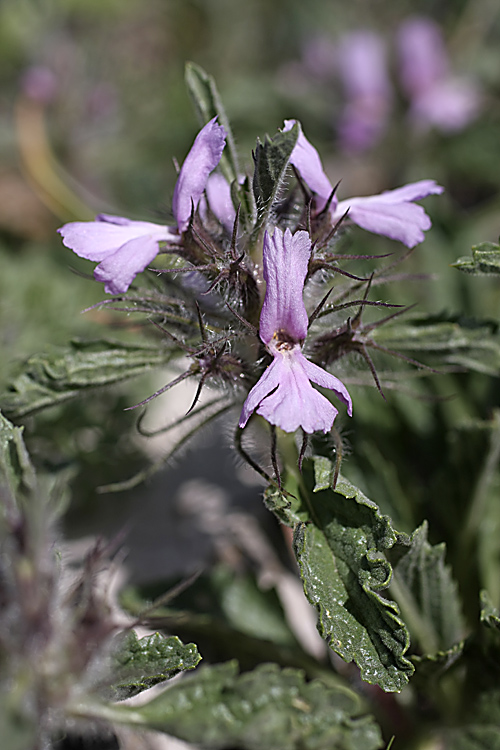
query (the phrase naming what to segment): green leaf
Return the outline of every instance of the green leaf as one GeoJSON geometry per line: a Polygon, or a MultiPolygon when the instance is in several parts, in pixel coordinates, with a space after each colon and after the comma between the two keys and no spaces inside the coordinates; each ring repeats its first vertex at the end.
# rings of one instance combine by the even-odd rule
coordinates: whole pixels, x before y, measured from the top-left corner
{"type": "Polygon", "coordinates": [[[253,233],[254,242],[259,235],[261,230],[265,228],[273,205],[279,194],[290,158],[300,133],[300,126],[297,122],[290,131],[279,132],[272,139],[266,135],[263,144],[258,138],[254,154],[255,166],[253,180],[253,190],[257,212],[257,218],[253,233]]]}
{"type": "Polygon", "coordinates": [[[472,247],[472,258],[463,257],[459,259],[451,265],[457,269],[473,275],[483,275],[500,274],[500,245],[489,242],[484,242],[472,247]]]}
{"type": "Polygon", "coordinates": [[[176,636],[166,637],[158,633],[138,639],[135,631],[131,630],[127,634],[113,656],[113,691],[115,699],[120,700],[133,696],[154,685],[169,679],[182,671],[194,669],[202,658],[194,644],[183,644],[176,636]]]}
{"type": "Polygon", "coordinates": [[[492,603],[487,590],[480,591],[480,622],[488,627],[500,632],[500,613],[496,607],[492,603]]]}
{"type": "Polygon", "coordinates": [[[443,731],[444,746],[448,750],[500,750],[500,691],[499,687],[500,675],[500,613],[492,604],[487,593],[483,591],[481,595],[480,621],[477,631],[469,636],[464,646],[462,660],[466,670],[464,675],[462,704],[459,719],[459,727],[443,731]]]}
{"type": "Polygon", "coordinates": [[[259,588],[254,577],[247,575],[237,575],[231,570],[226,567],[220,566],[212,574],[212,589],[217,597],[221,610],[227,622],[237,630],[250,636],[270,641],[280,645],[296,647],[297,642],[285,619],[284,611],[274,588],[263,590],[259,588]]]}
{"type": "Polygon", "coordinates": [[[470,319],[441,316],[428,316],[424,314],[417,314],[406,317],[404,321],[398,320],[373,329],[365,341],[373,340],[377,344],[392,350],[411,353],[417,355],[425,354],[431,356],[440,365],[446,364],[458,366],[486,374],[497,376],[500,371],[500,340],[497,323],[489,321],[478,321],[470,319]]]}
{"type": "Polygon", "coordinates": [[[398,603],[405,621],[415,642],[418,643],[423,653],[430,654],[448,650],[463,637],[464,626],[456,584],[453,579],[449,568],[445,563],[445,544],[431,546],[427,539],[427,522],[425,522],[412,534],[410,546],[403,549],[400,559],[394,566],[390,592],[398,603]]]}
{"type": "Polygon", "coordinates": [[[185,79],[187,87],[192,98],[200,121],[205,124],[217,116],[219,124],[223,126],[226,132],[226,145],[220,161],[220,168],[228,183],[237,185],[240,172],[238,164],[238,159],[233,136],[214,78],[208,74],[199,66],[191,62],[187,62],[185,70],[185,79]]]}
{"type": "Polygon", "coordinates": [[[255,206],[252,185],[247,175],[241,183],[235,180],[231,184],[231,196],[233,204],[236,208],[240,207],[239,222],[240,229],[246,230],[250,230],[253,225],[255,218],[255,206]]]}
{"type": "MultiPolygon", "coordinates": [[[[166,606],[156,607],[147,620],[152,628],[163,628],[176,633],[184,640],[194,640],[202,651],[210,654],[212,660],[223,661],[229,658],[237,658],[244,669],[254,668],[258,663],[272,661],[285,666],[292,666],[304,669],[310,678],[322,675],[325,668],[301,649],[288,624],[280,601],[274,588],[261,590],[252,576],[237,574],[225,566],[219,565],[211,572],[200,577],[166,606]]],[[[177,585],[179,581],[169,581],[160,585],[153,585],[139,589],[127,588],[121,594],[121,605],[133,616],[137,616],[167,591],[177,585]]],[[[328,670],[328,678],[335,676],[328,670]]]]}
{"type": "Polygon", "coordinates": [[[408,538],[394,530],[388,517],[382,515],[376,505],[345,479],[339,479],[334,491],[331,487],[334,466],[324,457],[313,457],[315,476],[313,478],[309,460],[304,462],[303,471],[304,483],[294,495],[285,496],[275,491],[266,493],[266,503],[283,521],[295,526],[294,547],[307,598],[316,607],[319,617],[318,629],[333,650],[347,661],[354,661],[360,668],[362,678],[370,683],[375,683],[387,691],[401,691],[413,672],[413,666],[405,655],[409,646],[409,635],[396,603],[383,597],[380,592],[388,588],[393,570],[385,554],[396,545],[408,545],[408,538]]]}
{"type": "Polygon", "coordinates": [[[154,367],[168,362],[172,354],[167,349],[157,346],[132,344],[103,339],[89,341],[74,339],[65,347],[58,348],[49,353],[33,355],[25,362],[20,373],[0,397],[0,403],[5,413],[15,419],[34,412],[40,409],[62,403],[77,396],[82,391],[111,384],[144,373],[154,367]]]}
{"type": "Polygon", "coordinates": [[[376,750],[383,746],[380,730],[371,716],[365,715],[360,699],[351,690],[327,686],[318,680],[306,682],[302,672],[291,669],[282,670],[273,664],[262,665],[253,671],[238,675],[236,662],[230,662],[222,665],[203,667],[196,672],[169,686],[161,695],[140,707],[106,707],[100,711],[98,706],[79,712],[113,720],[163,732],[210,749],[235,747],[246,750],[376,750]]]}
{"type": "Polygon", "coordinates": [[[36,485],[36,476],[22,437],[23,428],[15,427],[0,413],[0,487],[9,493],[11,500],[15,501],[21,493],[29,493],[33,491],[36,485]]]}

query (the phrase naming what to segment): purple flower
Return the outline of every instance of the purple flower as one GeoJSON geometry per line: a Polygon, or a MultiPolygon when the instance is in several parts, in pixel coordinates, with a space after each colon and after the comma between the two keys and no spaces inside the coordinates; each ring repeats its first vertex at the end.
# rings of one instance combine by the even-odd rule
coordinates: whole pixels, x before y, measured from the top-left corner
{"type": "Polygon", "coordinates": [[[92,222],[73,222],[65,225],[59,229],[64,244],[79,256],[99,263],[94,272],[95,279],[104,283],[106,293],[117,294],[126,292],[136,275],[144,270],[157,255],[160,242],[180,243],[180,234],[187,228],[193,205],[197,206],[205,188],[209,174],[217,165],[220,160],[225,142],[225,131],[213,118],[199,133],[181,168],[173,196],[173,211],[178,227],[168,227],[148,222],[134,221],[125,218],[101,214],[92,222]]]}
{"type": "MultiPolygon", "coordinates": [[[[423,180],[373,196],[353,198],[339,202],[335,195],[330,205],[332,222],[338,221],[349,208],[348,220],[367,230],[402,242],[408,247],[413,247],[424,240],[423,232],[431,227],[431,222],[423,208],[413,202],[432,194],[441,194],[444,189],[433,180],[423,180]]],[[[319,212],[325,207],[334,187],[324,172],[318,152],[301,132],[291,157],[290,162],[297,170],[305,182],[316,196],[316,208],[319,212]]],[[[284,130],[290,130],[295,121],[287,120],[284,130]]]]}
{"type": "Polygon", "coordinates": [[[200,214],[204,218],[207,212],[207,203],[214,215],[230,234],[233,229],[236,213],[231,196],[231,187],[223,175],[219,173],[215,172],[209,176],[206,186],[206,202],[203,197],[200,202],[200,214]]]}
{"type": "Polygon", "coordinates": [[[182,166],[174,191],[172,207],[179,231],[184,232],[188,226],[193,204],[196,208],[206,187],[209,174],[213,171],[220,161],[225,143],[226,132],[222,126],[218,125],[214,117],[198,134],[182,166]]]}
{"type": "Polygon", "coordinates": [[[347,101],[338,126],[339,137],[341,147],[348,151],[362,151],[373,146],[384,131],[389,113],[392,96],[392,89],[387,72],[386,54],[383,41],[376,33],[366,30],[359,30],[344,35],[341,40],[338,57],[339,76],[343,85],[347,101]]]}
{"type": "Polygon", "coordinates": [[[450,70],[449,61],[441,31],[438,25],[432,19],[415,17],[407,20],[400,27],[397,40],[400,66],[400,76],[403,89],[411,101],[410,115],[417,129],[435,127],[445,132],[449,132],[462,129],[477,116],[481,105],[481,95],[478,85],[473,81],[464,77],[454,76],[450,70]]]}
{"type": "Polygon", "coordinates": [[[122,217],[99,214],[94,222],[74,222],[65,225],[58,230],[62,237],[63,243],[79,256],[99,263],[94,272],[96,280],[105,283],[105,293],[118,294],[126,292],[136,275],[142,271],[151,263],[158,253],[158,242],[163,241],[178,241],[178,235],[172,233],[170,228],[152,223],[139,221],[132,221],[122,217]]]}
{"type": "Polygon", "coordinates": [[[307,334],[308,317],[303,300],[303,289],[311,253],[311,241],[307,232],[299,231],[292,235],[288,228],[284,233],[277,227],[271,237],[266,231],[264,239],[263,257],[266,291],[260,319],[260,337],[274,359],[249,394],[244,404],[238,425],[243,428],[254,411],[286,432],[293,432],[300,427],[307,433],[330,430],[338,411],[325,397],[312,387],[311,382],[334,391],[339,399],[348,407],[348,414],[352,416],[352,403],[348,391],[340,380],[320,367],[312,363],[303,355],[301,348],[307,334]]]}

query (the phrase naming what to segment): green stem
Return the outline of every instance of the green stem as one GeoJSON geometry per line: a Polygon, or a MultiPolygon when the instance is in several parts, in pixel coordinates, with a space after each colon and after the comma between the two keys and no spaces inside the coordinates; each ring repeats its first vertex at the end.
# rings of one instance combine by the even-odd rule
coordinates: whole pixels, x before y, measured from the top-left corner
{"type": "Polygon", "coordinates": [[[464,525],[462,535],[462,541],[464,549],[468,550],[474,541],[477,535],[487,502],[488,493],[497,470],[500,459],[500,411],[496,410],[493,415],[491,437],[489,450],[476,486],[470,507],[469,512],[464,525]]]}

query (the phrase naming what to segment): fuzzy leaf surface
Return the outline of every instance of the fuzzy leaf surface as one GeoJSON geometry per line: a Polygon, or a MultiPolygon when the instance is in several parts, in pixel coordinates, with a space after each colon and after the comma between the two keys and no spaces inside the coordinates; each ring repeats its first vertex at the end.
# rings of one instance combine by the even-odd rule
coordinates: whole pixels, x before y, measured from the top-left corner
{"type": "Polygon", "coordinates": [[[262,143],[258,138],[254,154],[254,160],[255,164],[253,180],[253,190],[257,212],[257,218],[252,237],[257,237],[262,229],[266,227],[273,204],[279,195],[292,152],[299,136],[300,127],[297,122],[289,131],[279,132],[272,138],[266,135],[262,143]]]}
{"type": "Polygon", "coordinates": [[[493,606],[486,591],[482,591],[481,596],[480,620],[477,631],[466,640],[463,651],[463,664],[465,668],[462,703],[459,726],[447,729],[443,733],[443,743],[446,750],[500,750],[500,612],[493,606]]]}
{"type": "Polygon", "coordinates": [[[113,720],[167,733],[209,749],[237,747],[241,750],[360,750],[376,750],[383,746],[380,730],[371,716],[365,715],[359,697],[349,689],[328,687],[317,679],[306,683],[302,672],[292,669],[281,669],[273,664],[265,664],[250,672],[239,674],[236,661],[220,665],[203,667],[196,672],[171,685],[159,696],[139,708],[115,706],[113,720]]]}
{"type": "Polygon", "coordinates": [[[444,544],[433,546],[428,542],[427,535],[428,525],[426,521],[412,534],[410,546],[403,549],[401,556],[394,566],[390,591],[398,603],[405,621],[408,625],[414,641],[418,643],[423,653],[430,654],[447,651],[460,641],[464,633],[464,626],[456,584],[453,579],[449,568],[445,563],[445,555],[446,549],[444,544]]]}
{"type": "Polygon", "coordinates": [[[36,487],[36,475],[22,437],[23,428],[15,427],[0,413],[0,488],[9,493],[10,498],[15,501],[20,493],[29,493],[36,487]]]}
{"type": "Polygon", "coordinates": [[[397,320],[372,330],[366,339],[386,348],[418,356],[424,354],[437,357],[440,365],[452,365],[495,376],[500,373],[500,341],[497,324],[489,321],[477,321],[469,319],[449,318],[442,316],[418,315],[406,316],[404,321],[397,320]]]}
{"type": "Polygon", "coordinates": [[[484,242],[472,247],[472,258],[468,257],[459,258],[456,262],[450,265],[462,271],[474,275],[485,275],[500,274],[500,245],[489,242],[484,242]]]}
{"type": "Polygon", "coordinates": [[[327,458],[316,456],[314,460],[315,477],[308,461],[304,461],[303,474],[306,483],[294,497],[268,493],[265,503],[283,520],[294,526],[294,548],[306,595],[318,612],[318,630],[333,650],[348,662],[353,661],[360,667],[362,679],[381,686],[385,691],[400,691],[413,673],[413,666],[406,656],[409,645],[409,635],[396,603],[381,596],[391,581],[392,568],[385,554],[395,546],[408,544],[408,538],[394,530],[388,517],[381,514],[377,506],[345,479],[340,479],[332,490],[333,466],[327,458]]]}
{"type": "Polygon", "coordinates": [[[0,398],[0,403],[5,413],[14,418],[19,418],[43,408],[62,403],[77,396],[81,391],[110,384],[145,373],[154,367],[168,362],[171,355],[168,350],[159,346],[140,345],[103,339],[87,341],[74,338],[67,346],[56,349],[49,353],[34,355],[25,362],[20,372],[0,398]]]}
{"type": "Polygon", "coordinates": [[[113,656],[113,691],[116,699],[121,700],[133,696],[154,685],[169,679],[182,671],[193,669],[202,659],[194,644],[183,644],[176,636],[166,637],[158,633],[138,639],[134,630],[129,631],[113,656]]]}
{"type": "Polygon", "coordinates": [[[228,118],[226,114],[214,79],[211,75],[207,74],[204,69],[192,62],[187,62],[185,70],[185,79],[188,90],[193,100],[199,119],[204,125],[217,116],[219,124],[223,126],[227,134],[226,143],[220,162],[220,168],[224,176],[230,185],[238,182],[239,172],[238,160],[234,140],[228,118]]]}

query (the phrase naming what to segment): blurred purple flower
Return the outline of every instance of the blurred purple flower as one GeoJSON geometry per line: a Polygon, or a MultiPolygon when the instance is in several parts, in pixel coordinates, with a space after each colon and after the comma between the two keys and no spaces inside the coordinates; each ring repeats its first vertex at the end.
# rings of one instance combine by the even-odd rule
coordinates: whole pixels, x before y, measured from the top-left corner
{"type": "Polygon", "coordinates": [[[358,152],[370,148],[378,141],[386,126],[390,110],[392,97],[392,89],[387,70],[386,55],[384,43],[380,36],[374,32],[366,30],[358,30],[344,35],[341,39],[338,54],[338,72],[343,86],[347,101],[338,126],[340,145],[344,150],[358,152]]]}
{"type": "MultiPolygon", "coordinates": [[[[366,230],[403,242],[408,247],[413,247],[424,240],[423,232],[431,227],[431,222],[423,208],[413,202],[432,194],[441,194],[444,189],[433,180],[422,180],[403,187],[372,196],[353,198],[339,202],[335,195],[331,201],[330,210],[333,223],[341,218],[348,209],[349,220],[366,230]]],[[[291,157],[290,162],[297,170],[305,182],[316,196],[316,209],[319,213],[324,209],[333,191],[333,186],[324,171],[317,151],[301,132],[291,157]]],[[[288,119],[285,123],[285,131],[290,129],[296,121],[288,119]]]]}
{"type": "Polygon", "coordinates": [[[193,206],[196,208],[204,191],[209,174],[217,165],[220,160],[225,142],[225,131],[213,118],[199,133],[181,168],[173,195],[173,211],[178,227],[168,227],[148,222],[134,221],[122,217],[98,215],[94,222],[73,222],[65,225],[58,230],[62,237],[64,245],[72,250],[79,256],[99,263],[94,272],[95,279],[105,283],[105,293],[118,294],[126,292],[136,275],[141,272],[153,261],[159,250],[159,242],[179,243],[181,239],[180,235],[188,226],[193,206]]]}
{"type": "Polygon", "coordinates": [[[435,127],[447,133],[465,128],[478,114],[481,107],[481,92],[477,83],[470,79],[453,75],[450,70],[449,61],[440,27],[432,20],[423,16],[407,19],[400,27],[397,38],[400,66],[400,77],[402,86],[411,103],[410,116],[416,127],[421,130],[435,127]]]}
{"type": "Polygon", "coordinates": [[[338,52],[337,48],[329,36],[319,34],[308,39],[302,48],[302,57],[303,65],[308,73],[318,79],[328,80],[337,73],[338,52]]]}
{"type": "Polygon", "coordinates": [[[249,394],[242,409],[239,424],[243,429],[254,411],[286,432],[293,432],[300,427],[307,433],[330,430],[338,412],[328,399],[312,387],[311,381],[325,388],[333,390],[337,396],[348,408],[348,414],[352,416],[352,403],[349,393],[341,381],[320,367],[310,362],[302,353],[301,348],[307,334],[308,317],[303,300],[303,289],[311,253],[311,239],[306,231],[298,231],[293,236],[288,228],[284,233],[276,227],[273,235],[265,234],[263,252],[264,278],[266,282],[266,290],[260,318],[260,337],[274,359],[249,394]]]}
{"type": "Polygon", "coordinates": [[[26,97],[42,104],[47,104],[54,100],[58,93],[59,83],[57,76],[50,68],[42,65],[35,65],[28,68],[21,77],[21,88],[23,93],[26,97]]]}

